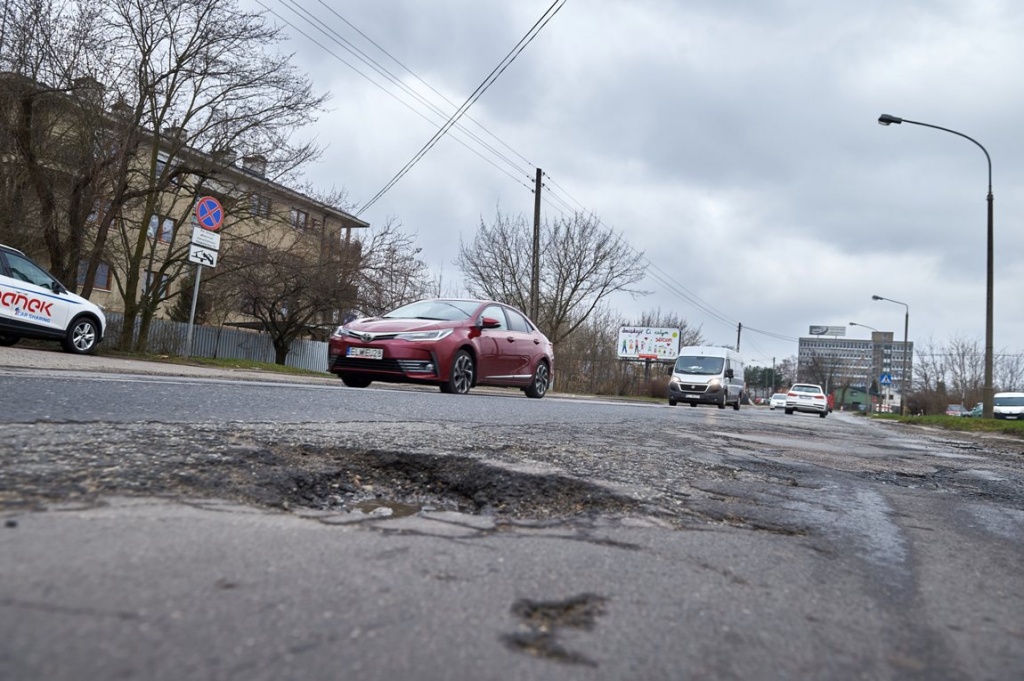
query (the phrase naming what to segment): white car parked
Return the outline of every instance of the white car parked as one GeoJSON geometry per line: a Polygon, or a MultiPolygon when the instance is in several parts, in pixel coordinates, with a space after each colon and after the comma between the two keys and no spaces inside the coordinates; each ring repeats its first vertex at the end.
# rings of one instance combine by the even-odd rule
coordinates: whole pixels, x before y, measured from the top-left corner
{"type": "Polygon", "coordinates": [[[795,411],[817,413],[822,419],[828,415],[828,399],[820,385],[812,384],[794,384],[786,394],[785,414],[791,414],[795,411]]]}
{"type": "Polygon", "coordinates": [[[13,248],[0,244],[0,346],[10,346],[22,338],[58,340],[67,352],[79,354],[91,353],[102,340],[105,329],[105,315],[97,305],[73,293],[23,253],[13,248]]]}

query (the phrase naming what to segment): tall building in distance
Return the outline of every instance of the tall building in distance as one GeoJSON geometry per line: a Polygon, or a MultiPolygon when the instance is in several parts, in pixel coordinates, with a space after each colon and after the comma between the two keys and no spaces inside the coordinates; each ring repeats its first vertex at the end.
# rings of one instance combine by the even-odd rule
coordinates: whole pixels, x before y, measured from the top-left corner
{"type": "MultiPolygon", "coordinates": [[[[913,371],[913,342],[894,341],[894,333],[890,331],[872,331],[870,340],[844,338],[839,335],[827,336],[817,335],[800,338],[798,348],[798,380],[821,384],[828,392],[837,394],[845,388],[860,387],[882,395],[881,404],[897,411],[902,405],[901,390],[903,386],[904,366],[907,373],[907,390],[911,390],[913,371]]],[[[845,333],[845,327],[827,327],[831,330],[845,333]]]]}

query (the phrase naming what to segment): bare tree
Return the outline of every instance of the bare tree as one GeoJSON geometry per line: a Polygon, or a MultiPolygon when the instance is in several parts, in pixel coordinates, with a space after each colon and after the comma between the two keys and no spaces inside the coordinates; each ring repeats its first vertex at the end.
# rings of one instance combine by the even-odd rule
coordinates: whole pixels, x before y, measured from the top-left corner
{"type": "MultiPolygon", "coordinates": [[[[646,276],[642,253],[634,250],[623,238],[604,229],[596,216],[577,214],[542,225],[541,233],[539,318],[534,321],[556,346],[587,321],[599,304],[614,292],[645,293],[631,287],[646,276]]],[[[523,216],[509,217],[498,210],[494,224],[489,226],[482,222],[471,245],[461,242],[456,262],[463,274],[466,286],[471,295],[499,300],[528,312],[531,286],[533,229],[523,216]]]]}
{"type": "Polygon", "coordinates": [[[364,315],[377,316],[413,301],[430,296],[432,292],[440,288],[440,281],[432,279],[426,265],[418,256],[421,249],[415,245],[413,236],[402,231],[398,222],[390,220],[379,228],[371,229],[370,238],[363,243],[357,283],[358,291],[357,308],[364,315]]]}
{"type": "Polygon", "coordinates": [[[293,341],[301,336],[324,337],[329,330],[324,328],[326,320],[337,324],[344,311],[352,309],[355,303],[355,288],[352,283],[357,259],[348,257],[344,249],[333,258],[313,257],[298,244],[290,249],[271,249],[250,245],[238,245],[224,258],[231,261],[233,267],[215,281],[214,286],[240,301],[243,311],[256,318],[263,329],[271,336],[277,364],[284,364],[293,341]]]}

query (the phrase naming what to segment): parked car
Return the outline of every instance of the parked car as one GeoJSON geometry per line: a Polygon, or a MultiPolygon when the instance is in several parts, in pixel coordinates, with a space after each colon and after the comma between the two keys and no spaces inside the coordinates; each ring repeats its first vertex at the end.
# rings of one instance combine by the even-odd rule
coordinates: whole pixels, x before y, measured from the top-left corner
{"type": "Polygon", "coordinates": [[[957,404],[946,405],[945,415],[950,416],[962,416],[969,413],[967,409],[963,405],[957,404]]]}
{"type": "Polygon", "coordinates": [[[367,387],[374,381],[438,385],[443,393],[465,394],[476,385],[519,387],[530,398],[543,398],[551,385],[553,365],[553,345],[521,311],[495,301],[458,299],[428,299],[403,306],[379,317],[359,319],[337,328],[329,340],[329,371],[337,374],[348,387],[367,387]]]}
{"type": "Polygon", "coordinates": [[[828,400],[821,386],[814,384],[793,384],[786,395],[785,414],[791,414],[795,411],[813,413],[817,413],[821,418],[825,418],[829,411],[828,400]]]}
{"type": "Polygon", "coordinates": [[[1018,392],[1002,392],[994,394],[993,409],[993,416],[997,419],[1024,419],[1024,393],[1018,392]]]}
{"type": "Polygon", "coordinates": [[[978,402],[970,411],[962,415],[968,417],[979,418],[983,416],[983,402],[978,402]]]}
{"type": "Polygon", "coordinates": [[[102,309],[93,303],[73,293],[40,266],[19,250],[0,244],[0,346],[10,346],[25,338],[60,341],[65,351],[78,354],[92,353],[103,339],[106,321],[102,309]]]}
{"type": "Polygon", "coordinates": [[[770,397],[769,402],[770,409],[785,408],[786,404],[786,393],[775,393],[770,397]]]}

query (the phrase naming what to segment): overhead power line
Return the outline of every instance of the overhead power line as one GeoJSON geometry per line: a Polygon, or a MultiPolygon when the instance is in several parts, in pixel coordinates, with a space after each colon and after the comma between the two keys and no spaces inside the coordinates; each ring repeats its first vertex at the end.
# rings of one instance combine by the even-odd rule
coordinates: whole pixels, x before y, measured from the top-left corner
{"type": "Polygon", "coordinates": [[[409,162],[373,197],[356,213],[357,216],[362,214],[398,182],[448,131],[483,94],[533,40],[546,25],[561,9],[567,0],[556,0],[520,41],[484,80],[470,96],[409,162]]]}

